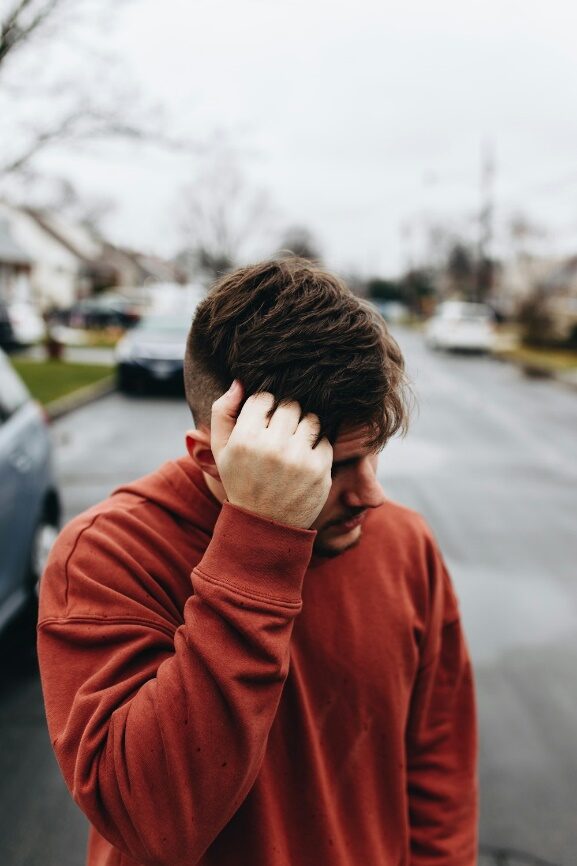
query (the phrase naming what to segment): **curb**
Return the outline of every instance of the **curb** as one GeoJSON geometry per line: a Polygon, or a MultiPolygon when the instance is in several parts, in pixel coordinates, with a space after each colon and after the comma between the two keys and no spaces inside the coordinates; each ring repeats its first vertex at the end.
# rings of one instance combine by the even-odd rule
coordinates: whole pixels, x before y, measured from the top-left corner
{"type": "Polygon", "coordinates": [[[56,420],[115,391],[116,389],[116,384],[114,376],[108,376],[97,382],[77,390],[46,405],[45,410],[51,421],[56,420]]]}

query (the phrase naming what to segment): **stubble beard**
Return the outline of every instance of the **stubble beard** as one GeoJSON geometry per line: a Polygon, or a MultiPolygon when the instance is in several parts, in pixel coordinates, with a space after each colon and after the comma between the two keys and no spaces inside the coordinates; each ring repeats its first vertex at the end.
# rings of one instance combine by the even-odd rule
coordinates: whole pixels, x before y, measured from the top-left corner
{"type": "Polygon", "coordinates": [[[355,538],[345,545],[336,547],[332,546],[330,542],[324,542],[320,533],[318,534],[313,546],[313,550],[316,555],[326,558],[334,558],[355,547],[360,543],[362,536],[362,529],[360,530],[355,538]]]}

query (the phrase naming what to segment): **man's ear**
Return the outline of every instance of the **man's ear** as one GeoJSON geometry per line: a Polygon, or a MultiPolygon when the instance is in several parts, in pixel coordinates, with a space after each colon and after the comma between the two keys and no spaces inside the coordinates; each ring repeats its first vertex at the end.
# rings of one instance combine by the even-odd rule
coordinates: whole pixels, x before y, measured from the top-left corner
{"type": "Polygon", "coordinates": [[[215,479],[220,481],[220,477],[215,462],[210,445],[210,431],[202,425],[198,428],[188,430],[185,435],[186,446],[190,457],[196,465],[202,471],[215,479]]]}

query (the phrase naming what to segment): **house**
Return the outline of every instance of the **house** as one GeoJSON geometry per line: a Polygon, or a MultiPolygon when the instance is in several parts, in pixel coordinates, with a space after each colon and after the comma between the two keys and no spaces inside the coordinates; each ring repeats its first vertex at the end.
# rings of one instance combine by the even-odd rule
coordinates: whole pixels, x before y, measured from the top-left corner
{"type": "Polygon", "coordinates": [[[497,273],[495,282],[489,299],[506,317],[514,317],[522,305],[561,263],[559,258],[522,254],[503,262],[497,273]]]}
{"type": "Polygon", "coordinates": [[[41,310],[68,307],[80,298],[89,296],[109,288],[119,289],[140,286],[158,282],[184,282],[184,275],[176,266],[158,257],[130,250],[111,244],[83,225],[71,222],[55,212],[10,204],[0,200],[0,221],[4,227],[6,255],[14,258],[16,249],[20,250],[21,263],[11,262],[10,281],[14,282],[14,271],[17,266],[20,270],[20,281],[24,280],[22,269],[27,268],[27,288],[21,281],[19,291],[21,295],[37,304],[41,310]]]}
{"type": "Polygon", "coordinates": [[[26,302],[30,300],[32,293],[31,280],[32,260],[13,238],[8,220],[0,219],[0,301],[10,303],[15,301],[26,302]]]}
{"type": "Polygon", "coordinates": [[[87,257],[78,251],[73,244],[65,242],[41,217],[38,212],[25,208],[18,207],[0,201],[0,220],[6,225],[11,236],[19,248],[25,252],[30,266],[30,286],[28,300],[35,302],[42,310],[70,305],[77,297],[90,292],[90,285],[86,278],[87,257]]]}
{"type": "Polygon", "coordinates": [[[135,251],[103,240],[102,245],[101,259],[116,271],[118,287],[139,287],[159,282],[164,283],[186,283],[186,275],[183,269],[178,266],[159,257],[135,251]]]}

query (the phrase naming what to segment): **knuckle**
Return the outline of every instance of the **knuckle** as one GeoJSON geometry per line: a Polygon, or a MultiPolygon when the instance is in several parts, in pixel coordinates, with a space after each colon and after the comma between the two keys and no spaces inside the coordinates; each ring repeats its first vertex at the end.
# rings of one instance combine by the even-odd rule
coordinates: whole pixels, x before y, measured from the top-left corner
{"type": "Polygon", "coordinates": [[[321,425],[320,419],[318,415],[309,411],[304,417],[304,420],[310,425],[320,429],[321,425]]]}
{"type": "Polygon", "coordinates": [[[283,401],[279,404],[279,408],[283,408],[295,412],[301,413],[301,407],[297,400],[292,399],[288,399],[283,401]]]}
{"type": "Polygon", "coordinates": [[[274,401],[274,397],[270,392],[262,391],[263,392],[258,392],[250,396],[247,401],[255,405],[262,404],[268,405],[274,401]]]}
{"type": "Polygon", "coordinates": [[[228,443],[228,451],[236,458],[241,458],[247,456],[251,453],[253,443],[242,435],[238,433],[237,428],[232,433],[228,443]]]}

